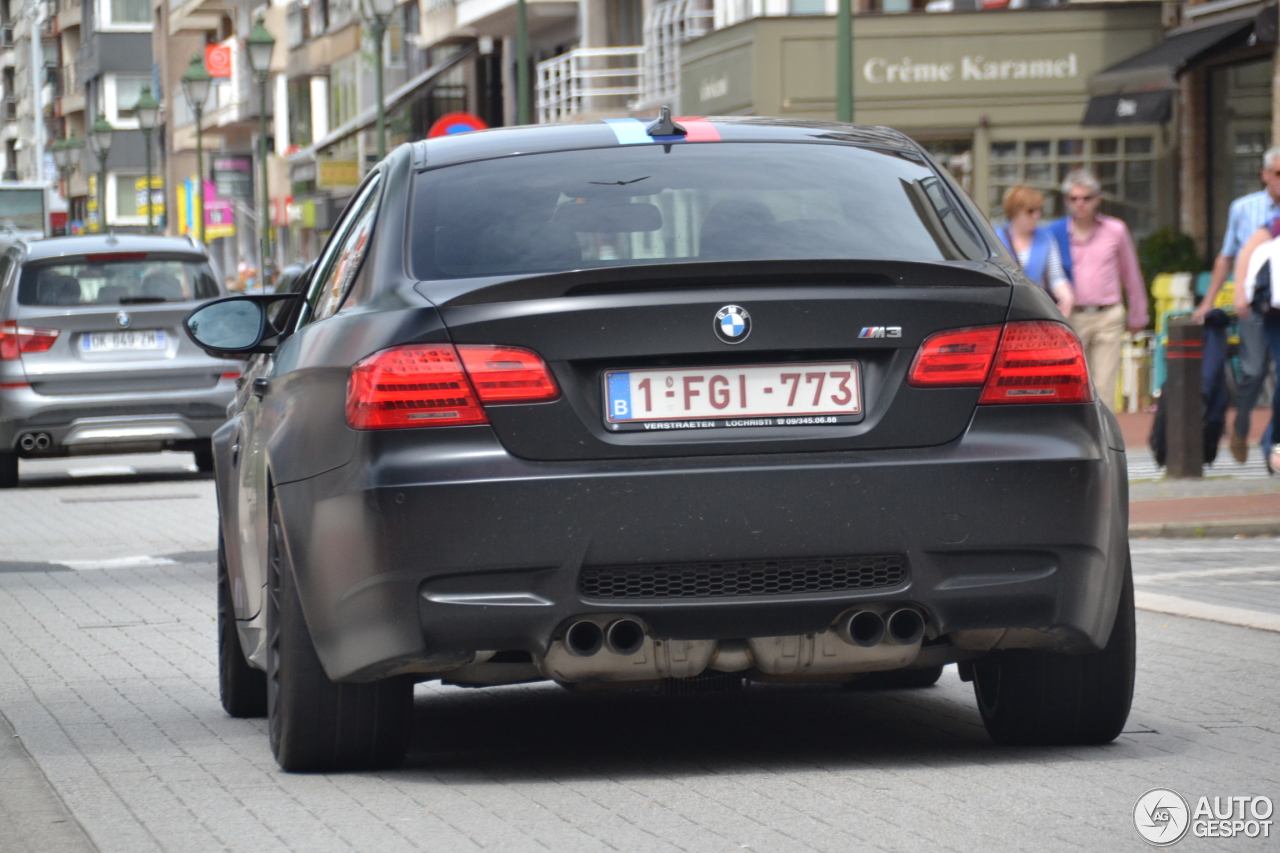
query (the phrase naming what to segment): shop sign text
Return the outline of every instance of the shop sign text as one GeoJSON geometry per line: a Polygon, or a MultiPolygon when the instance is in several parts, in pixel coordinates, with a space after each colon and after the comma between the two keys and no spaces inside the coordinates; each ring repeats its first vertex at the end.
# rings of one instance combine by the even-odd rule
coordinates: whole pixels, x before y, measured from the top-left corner
{"type": "Polygon", "coordinates": [[[862,68],[864,80],[869,83],[943,83],[972,81],[1068,79],[1077,77],[1079,73],[1077,55],[1073,52],[1062,58],[998,60],[979,55],[963,56],[958,64],[953,62],[913,62],[908,56],[896,61],[877,57],[866,61],[862,68]]]}

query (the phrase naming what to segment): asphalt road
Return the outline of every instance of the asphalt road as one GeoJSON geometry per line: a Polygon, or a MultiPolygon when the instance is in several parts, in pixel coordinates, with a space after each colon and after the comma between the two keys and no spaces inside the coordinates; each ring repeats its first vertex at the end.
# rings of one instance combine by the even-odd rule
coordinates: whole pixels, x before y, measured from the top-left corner
{"type": "MultiPolygon", "coordinates": [[[[189,457],[174,454],[24,465],[23,487],[0,495],[0,693],[0,850],[190,851],[609,850],[638,851],[1060,850],[1145,849],[1131,822],[1136,799],[1151,787],[1170,786],[1187,797],[1280,795],[1280,632],[1241,626],[1280,617],[1280,543],[1275,540],[1135,541],[1134,566],[1140,603],[1171,601],[1206,618],[1139,612],[1139,670],[1133,714],[1121,739],[1105,747],[1040,749],[998,748],[984,735],[970,689],[951,668],[933,689],[890,692],[764,687],[731,694],[668,697],[641,692],[578,695],[547,684],[476,691],[420,685],[415,741],[406,765],[395,772],[338,776],[286,775],[275,769],[262,721],[230,720],[218,705],[212,552],[215,544],[213,482],[189,469],[189,457]]],[[[1177,849],[1278,849],[1280,840],[1185,839],[1177,849]]]]}

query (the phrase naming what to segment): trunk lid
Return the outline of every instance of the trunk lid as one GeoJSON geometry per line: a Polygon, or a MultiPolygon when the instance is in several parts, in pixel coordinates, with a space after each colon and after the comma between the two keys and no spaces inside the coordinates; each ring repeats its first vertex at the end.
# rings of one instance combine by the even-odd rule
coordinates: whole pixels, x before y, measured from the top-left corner
{"type": "Polygon", "coordinates": [[[944,444],[965,430],[978,400],[980,388],[916,389],[905,384],[908,370],[923,339],[941,330],[1003,323],[1012,289],[1002,268],[981,263],[835,262],[752,263],[750,272],[737,265],[692,265],[573,273],[494,283],[466,291],[460,281],[448,282],[448,293],[433,285],[418,285],[423,294],[437,302],[454,343],[524,346],[545,358],[562,390],[561,399],[547,404],[486,406],[492,426],[504,446],[516,456],[537,461],[904,448],[944,444]],[[606,372],[698,368],[699,377],[751,367],[857,363],[863,399],[861,415],[842,418],[841,423],[621,431],[606,421],[606,372]],[[751,328],[742,343],[728,344],[715,333],[716,315],[727,306],[739,306],[749,314],[751,328]]]}

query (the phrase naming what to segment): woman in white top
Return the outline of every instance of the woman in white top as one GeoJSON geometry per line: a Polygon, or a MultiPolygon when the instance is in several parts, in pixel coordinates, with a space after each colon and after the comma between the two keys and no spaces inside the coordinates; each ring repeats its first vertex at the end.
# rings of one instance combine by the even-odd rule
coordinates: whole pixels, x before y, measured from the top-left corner
{"type": "Polygon", "coordinates": [[[1037,189],[1024,185],[1017,185],[1006,191],[1003,200],[1004,212],[1008,223],[997,231],[1006,246],[1015,255],[1027,276],[1045,288],[1054,298],[1063,317],[1070,316],[1074,300],[1074,291],[1066,275],[1057,242],[1048,229],[1038,227],[1043,210],[1044,196],[1037,189]]]}

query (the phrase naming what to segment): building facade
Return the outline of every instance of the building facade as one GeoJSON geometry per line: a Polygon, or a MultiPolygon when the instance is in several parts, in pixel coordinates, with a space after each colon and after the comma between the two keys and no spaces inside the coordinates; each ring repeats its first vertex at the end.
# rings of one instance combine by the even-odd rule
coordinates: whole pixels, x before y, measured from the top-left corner
{"type": "MultiPolygon", "coordinates": [[[[1095,171],[1103,184],[1107,211],[1125,219],[1138,236],[1175,223],[1173,138],[1169,125],[1160,122],[1094,127],[1081,124],[1090,101],[1090,78],[1108,67],[1161,41],[1163,32],[1161,3],[1107,3],[1051,8],[923,14],[860,14],[854,17],[854,68],[855,122],[892,127],[910,135],[946,166],[992,219],[1000,222],[1002,193],[1013,184],[1026,183],[1046,191],[1049,217],[1063,213],[1058,186],[1068,171],[1084,165],[1095,171]]],[[[835,119],[835,19],[824,15],[746,17],[682,46],[680,106],[684,114],[769,115],[800,119],[835,119]]]]}

